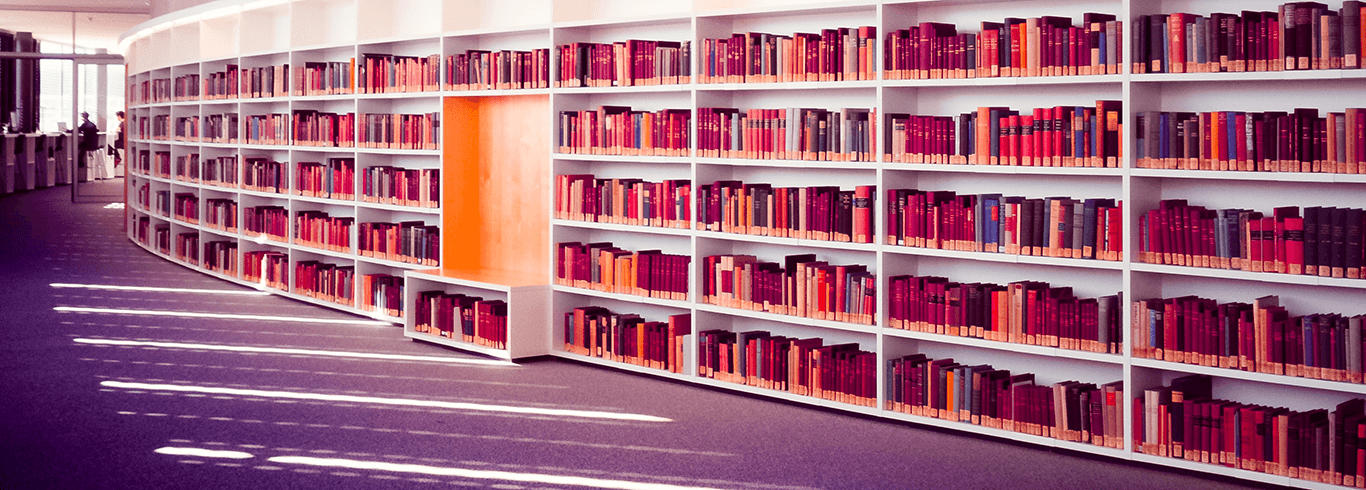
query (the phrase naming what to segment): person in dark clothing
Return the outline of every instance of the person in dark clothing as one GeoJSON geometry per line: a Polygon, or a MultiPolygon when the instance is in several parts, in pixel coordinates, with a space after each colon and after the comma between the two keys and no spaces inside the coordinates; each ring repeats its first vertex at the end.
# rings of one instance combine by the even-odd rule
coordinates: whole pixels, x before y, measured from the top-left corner
{"type": "Polygon", "coordinates": [[[115,141],[112,148],[116,167],[122,163],[125,141],[125,113],[119,110],[116,114],[118,121],[118,126],[115,141]]]}
{"type": "Polygon", "coordinates": [[[99,150],[98,135],[99,128],[90,120],[88,112],[81,112],[83,122],[78,128],[79,133],[78,148],[80,152],[79,167],[84,168],[88,167],[89,152],[99,150]]]}

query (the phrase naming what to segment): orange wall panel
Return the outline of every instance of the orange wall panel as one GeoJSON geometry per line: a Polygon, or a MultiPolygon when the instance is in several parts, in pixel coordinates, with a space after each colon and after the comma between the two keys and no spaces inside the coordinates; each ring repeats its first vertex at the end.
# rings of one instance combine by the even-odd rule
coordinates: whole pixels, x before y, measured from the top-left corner
{"type": "Polygon", "coordinates": [[[510,272],[548,284],[550,162],[548,153],[550,113],[548,95],[497,97],[450,97],[445,100],[443,119],[444,220],[443,224],[444,268],[464,270],[496,270],[510,272]]]}

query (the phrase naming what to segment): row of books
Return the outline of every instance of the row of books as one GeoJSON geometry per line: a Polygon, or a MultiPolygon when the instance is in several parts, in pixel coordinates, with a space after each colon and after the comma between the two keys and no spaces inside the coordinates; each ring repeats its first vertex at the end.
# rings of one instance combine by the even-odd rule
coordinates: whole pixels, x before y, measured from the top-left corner
{"type": "Polygon", "coordinates": [[[290,234],[289,230],[290,226],[289,213],[286,207],[266,205],[247,207],[243,208],[242,227],[244,233],[250,236],[264,236],[272,240],[282,243],[288,243],[290,234]]]}
{"type": "Polygon", "coordinates": [[[407,221],[398,223],[367,222],[359,224],[357,236],[357,248],[362,256],[434,267],[439,265],[441,249],[440,238],[440,226],[428,225],[421,221],[407,221]]]}
{"type": "Polygon", "coordinates": [[[169,78],[142,81],[140,89],[141,100],[150,103],[157,103],[170,102],[174,100],[173,81],[169,78]]]}
{"type": "Polygon", "coordinates": [[[599,179],[590,174],[568,174],[555,176],[556,193],[555,219],[672,228],[688,228],[690,220],[690,208],[691,182],[685,179],[650,182],[632,178],[618,179],[599,179]]]}
{"type": "Polygon", "coordinates": [[[430,150],[438,149],[440,137],[439,112],[420,114],[360,114],[357,146],[364,148],[385,148],[389,149],[430,150]]]}
{"type": "Polygon", "coordinates": [[[363,173],[361,183],[362,200],[366,202],[427,208],[439,208],[441,203],[441,169],[408,169],[390,166],[375,166],[366,168],[363,173]]]}
{"type": "Polygon", "coordinates": [[[358,67],[357,91],[362,94],[434,91],[440,89],[440,55],[432,55],[424,57],[416,56],[404,56],[388,54],[362,54],[362,59],[358,67]]]}
{"type": "Polygon", "coordinates": [[[1076,199],[1065,197],[1031,198],[993,194],[957,194],[952,191],[925,191],[914,189],[891,189],[887,197],[887,244],[926,248],[1067,258],[1118,261],[1122,256],[1122,203],[1108,198],[1076,199]]]}
{"type": "MultiPolygon", "coordinates": [[[[396,205],[435,208],[440,206],[440,169],[406,169],[388,166],[378,166],[365,169],[360,182],[363,201],[396,205]]],[[[354,199],[354,158],[330,158],[328,163],[302,162],[298,164],[294,194],[304,196],[348,200],[354,199]]],[[[242,188],[255,191],[280,193],[284,188],[286,164],[262,158],[243,158],[244,171],[242,188]]],[[[229,156],[209,160],[204,164],[205,183],[227,187],[236,187],[238,158],[229,156]]],[[[193,175],[199,168],[186,161],[183,167],[186,174],[193,175]]],[[[158,162],[162,162],[162,153],[158,151],[158,162]]],[[[169,153],[163,154],[169,159],[169,153]]]]}
{"type": "Polygon", "coordinates": [[[169,217],[171,214],[171,198],[169,190],[160,190],[155,192],[155,199],[156,203],[155,212],[164,217],[169,217]]]}
{"type": "Polygon", "coordinates": [[[153,231],[157,251],[164,255],[170,255],[171,251],[171,231],[169,225],[160,223],[155,225],[153,231]]]}
{"type": "Polygon", "coordinates": [[[943,277],[900,275],[889,278],[888,327],[944,335],[1112,354],[1123,354],[1122,309],[1121,294],[1095,298],[1077,298],[1070,287],[1053,287],[1044,282],[1021,281],[1003,285],[984,283],[958,283],[943,277]]]}
{"type": "Polygon", "coordinates": [[[335,95],[357,93],[382,93],[439,90],[440,55],[421,57],[363,53],[359,65],[354,58],[345,61],[323,62],[306,62],[291,71],[289,64],[244,68],[229,64],[224,71],[214,72],[203,78],[198,75],[186,75],[172,79],[156,79],[142,82],[138,90],[132,90],[136,103],[153,103],[174,101],[211,100],[237,98],[240,93],[243,98],[280,97],[290,94],[306,96],[335,95]]]}
{"type": "Polygon", "coordinates": [[[166,141],[170,139],[171,131],[171,116],[166,114],[149,116],[138,119],[139,134],[140,138],[166,141]]]}
{"type": "Polygon", "coordinates": [[[151,242],[149,237],[150,219],[145,216],[136,216],[134,224],[134,228],[135,238],[137,242],[150,247],[151,242]]]}
{"type": "Polygon", "coordinates": [[[1183,199],[1161,200],[1158,207],[1142,215],[1138,219],[1139,261],[1149,263],[1327,277],[1361,279],[1366,259],[1362,236],[1366,213],[1362,209],[1327,207],[1279,207],[1269,214],[1243,209],[1211,209],[1190,205],[1183,199]]]}
{"type": "Polygon", "coordinates": [[[289,63],[280,65],[245,68],[241,68],[238,78],[241,85],[238,93],[241,98],[256,98],[283,97],[288,95],[289,63]]]}
{"type": "Polygon", "coordinates": [[[382,274],[369,274],[362,276],[360,295],[360,308],[365,311],[380,313],[391,317],[404,318],[404,277],[380,273],[382,274]]]}
{"type": "Polygon", "coordinates": [[[286,253],[269,250],[263,251],[247,251],[243,253],[242,280],[259,283],[264,286],[288,292],[289,286],[289,259],[286,253]]]}
{"type": "Polygon", "coordinates": [[[691,341],[687,338],[691,333],[691,313],[671,315],[664,321],[647,321],[638,314],[612,312],[605,307],[589,306],[576,308],[569,312],[565,312],[563,325],[564,351],[572,353],[681,374],[686,363],[685,346],[691,341]]]}
{"type": "Polygon", "coordinates": [[[241,185],[243,189],[252,191],[280,193],[288,184],[285,164],[258,157],[247,157],[242,159],[243,177],[241,185]]]}
{"type": "Polygon", "coordinates": [[[861,243],[873,243],[874,230],[873,215],[877,193],[876,186],[857,186],[852,190],[842,190],[837,186],[781,187],[760,183],[748,183],[726,180],[699,187],[697,194],[697,230],[815,240],[861,243]]]}
{"type": "Polygon", "coordinates": [[[247,116],[243,131],[243,135],[247,144],[260,145],[289,145],[291,141],[291,117],[287,114],[261,114],[247,116]]]}
{"type": "Polygon", "coordinates": [[[665,41],[629,40],[612,43],[597,43],[577,42],[559,46],[555,51],[555,64],[559,67],[555,87],[601,87],[676,84],[690,83],[691,58],[690,53],[691,41],[665,41]]]}
{"type": "Polygon", "coordinates": [[[1197,112],[1140,112],[1135,117],[1135,166],[1141,168],[1201,170],[1300,172],[1366,174],[1366,108],[1349,108],[1342,112],[1330,112],[1320,118],[1318,109],[1299,108],[1289,112],[1241,112],[1235,111],[1197,112]]]}
{"type": "Polygon", "coordinates": [[[730,308],[866,325],[876,325],[876,276],[864,265],[832,265],[824,261],[818,261],[815,254],[786,255],[782,262],[761,262],[755,255],[710,255],[703,258],[702,299],[704,303],[730,308]]]}
{"type": "Polygon", "coordinates": [[[149,237],[150,219],[145,216],[138,216],[134,224],[135,236],[137,241],[145,246],[150,246],[151,242],[149,237]]]}
{"type": "Polygon", "coordinates": [[[239,87],[239,79],[240,75],[237,65],[228,64],[223,71],[209,73],[204,80],[204,86],[202,92],[202,98],[205,100],[219,100],[233,98],[237,98],[239,87]]]}
{"type": "Polygon", "coordinates": [[[354,113],[339,114],[309,110],[293,110],[292,139],[294,145],[305,146],[330,147],[355,147],[356,133],[356,117],[354,113]]]}
{"type": "Polygon", "coordinates": [[[463,54],[451,55],[447,57],[445,85],[448,90],[499,90],[547,88],[550,84],[550,49],[535,49],[528,51],[511,51],[468,50],[463,54]]]}
{"type": "Polygon", "coordinates": [[[980,107],[975,111],[953,116],[937,116],[888,113],[884,131],[884,161],[904,163],[959,164],[1066,167],[1120,167],[1123,161],[1121,138],[1123,125],[1122,108],[1120,101],[1097,100],[1095,106],[1059,106],[1021,111],[1003,107],[980,107]]]}
{"type": "Polygon", "coordinates": [[[888,361],[887,410],[1082,443],[1118,449],[1124,448],[1124,417],[1122,404],[1124,388],[1121,380],[1100,385],[1072,380],[1047,385],[1037,384],[1033,373],[1012,374],[1010,370],[997,369],[988,364],[970,365],[955,362],[952,358],[933,359],[923,354],[911,354],[888,361]]]}
{"type": "Polygon", "coordinates": [[[145,210],[151,208],[151,195],[149,183],[144,181],[135,188],[135,201],[139,207],[145,210]]]}
{"type": "Polygon", "coordinates": [[[227,240],[205,241],[203,245],[202,264],[205,269],[232,277],[238,277],[237,256],[238,249],[236,241],[227,240]]]}
{"type": "Polygon", "coordinates": [[[179,181],[198,183],[200,180],[199,176],[200,172],[199,158],[199,154],[190,154],[188,155],[182,155],[175,157],[175,179],[179,181]]]}
{"type": "Polygon", "coordinates": [[[302,67],[296,65],[293,75],[293,95],[316,96],[348,94],[354,93],[356,85],[355,70],[355,61],[353,57],[350,61],[330,62],[305,62],[302,67]]]}
{"type": "Polygon", "coordinates": [[[191,101],[200,99],[200,76],[196,74],[178,76],[174,79],[173,96],[173,101],[191,101]]]}
{"type": "Polygon", "coordinates": [[[876,145],[876,110],[847,108],[838,110],[799,108],[763,109],[698,108],[698,155],[703,157],[873,162],[876,145]]]}
{"type": "Polygon", "coordinates": [[[646,156],[690,156],[691,109],[666,109],[654,112],[644,111],[634,111],[624,106],[600,106],[597,110],[561,111],[557,143],[560,153],[576,154],[646,156]]]}
{"type": "Polygon", "coordinates": [[[875,353],[861,350],[858,343],[824,345],[824,339],[816,337],[804,339],[774,335],[765,331],[734,332],[725,330],[706,330],[698,333],[698,376],[855,405],[871,407],[876,406],[877,390],[877,357],[875,353]]]}
{"type": "Polygon", "coordinates": [[[1286,408],[1243,403],[1214,398],[1211,378],[1206,375],[1188,375],[1171,380],[1168,386],[1144,390],[1141,396],[1133,398],[1133,433],[1135,450],[1147,454],[1259,472],[1328,484],[1361,487],[1366,475],[1366,415],[1362,412],[1366,402],[1358,398],[1339,403],[1331,413],[1328,409],[1294,410],[1286,408]]]}
{"type": "Polygon", "coordinates": [[[223,187],[237,187],[238,183],[239,161],[237,156],[222,156],[221,157],[211,158],[203,160],[202,177],[203,183],[223,187]]]}
{"type": "Polygon", "coordinates": [[[355,200],[355,158],[329,158],[327,163],[313,162],[301,162],[297,164],[293,194],[308,197],[347,200],[355,200]]]}
{"type": "Polygon", "coordinates": [[[345,253],[351,253],[351,234],[355,221],[355,217],[334,217],[323,211],[296,211],[295,216],[293,243],[310,247],[345,253]]]}
{"type": "Polygon", "coordinates": [[[1134,21],[1133,73],[1197,73],[1345,69],[1361,68],[1361,50],[1366,33],[1361,24],[1363,5],[1359,0],[1345,0],[1340,10],[1329,9],[1325,4],[1314,2],[1291,2],[1280,5],[1276,11],[1242,11],[1238,14],[1214,13],[1205,16],[1187,13],[1175,13],[1138,16],[1134,21]]]}
{"type": "Polygon", "coordinates": [[[170,177],[170,152],[151,152],[146,150],[138,151],[136,161],[132,163],[135,167],[134,170],[145,174],[151,174],[163,177],[170,177]]]}
{"type": "Polygon", "coordinates": [[[232,198],[209,198],[205,200],[203,223],[207,227],[230,233],[236,233],[238,229],[238,203],[232,198]]]}
{"type": "Polygon", "coordinates": [[[196,142],[200,141],[199,124],[199,117],[189,116],[191,117],[179,117],[175,118],[175,124],[173,127],[173,140],[184,142],[196,142]]]}
{"type": "Polygon", "coordinates": [[[199,237],[198,232],[187,232],[176,235],[175,240],[175,251],[174,256],[176,259],[191,265],[199,266],[199,237]]]}
{"type": "Polygon", "coordinates": [[[343,266],[312,260],[302,260],[295,263],[294,286],[294,293],[309,297],[350,307],[355,305],[355,266],[343,266]]]}
{"type": "Polygon", "coordinates": [[[441,291],[419,291],[414,313],[414,331],[497,349],[507,349],[508,307],[506,301],[441,291]]]}
{"type": "Polygon", "coordinates": [[[175,218],[181,221],[192,224],[198,224],[199,219],[198,204],[198,196],[192,193],[176,193],[174,197],[174,214],[175,218]]]}
{"type": "Polygon", "coordinates": [[[682,254],[665,254],[658,250],[631,251],[616,247],[609,242],[589,243],[563,242],[556,244],[556,284],[613,293],[681,301],[687,301],[690,256],[682,254]]]}
{"type": "Polygon", "coordinates": [[[1134,339],[1133,356],[1197,365],[1271,374],[1355,383],[1363,383],[1363,357],[1362,322],[1366,315],[1312,314],[1292,316],[1275,295],[1258,298],[1251,303],[1235,302],[1223,303],[1195,296],[1150,299],[1133,302],[1132,335],[1134,339]]]}
{"type": "Polygon", "coordinates": [[[1071,17],[1045,16],[1034,18],[1007,18],[1000,22],[982,21],[978,33],[959,33],[955,25],[950,23],[925,22],[889,33],[885,39],[884,79],[949,79],[1005,77],[1067,76],[1117,74],[1121,72],[1123,27],[1113,14],[1085,13],[1079,26],[1071,17]]]}
{"type": "Polygon", "coordinates": [[[854,28],[823,29],[820,33],[795,33],[787,36],[753,32],[732,34],[729,38],[703,39],[699,83],[767,83],[782,82],[876,80],[878,53],[877,29],[873,25],[854,28]]]}
{"type": "Polygon", "coordinates": [[[229,113],[225,114],[220,114],[208,115],[204,117],[204,124],[203,141],[212,143],[229,144],[236,144],[239,140],[239,119],[237,113],[229,113]]]}

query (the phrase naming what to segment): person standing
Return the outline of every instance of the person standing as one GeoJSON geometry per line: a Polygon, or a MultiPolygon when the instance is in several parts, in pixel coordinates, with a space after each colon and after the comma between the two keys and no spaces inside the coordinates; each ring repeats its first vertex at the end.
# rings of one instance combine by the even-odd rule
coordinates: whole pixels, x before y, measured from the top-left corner
{"type": "MultiPolygon", "coordinates": [[[[78,151],[80,152],[78,168],[85,169],[85,175],[81,175],[82,180],[86,180],[90,178],[88,163],[92,157],[91,153],[100,149],[98,141],[98,128],[89,118],[88,112],[81,112],[82,122],[78,128],[78,151]]],[[[81,174],[79,169],[77,174],[81,174]]]]}
{"type": "Polygon", "coordinates": [[[122,111],[117,111],[116,114],[118,121],[116,136],[113,147],[114,164],[116,168],[121,165],[123,158],[125,147],[125,113],[122,111]]]}

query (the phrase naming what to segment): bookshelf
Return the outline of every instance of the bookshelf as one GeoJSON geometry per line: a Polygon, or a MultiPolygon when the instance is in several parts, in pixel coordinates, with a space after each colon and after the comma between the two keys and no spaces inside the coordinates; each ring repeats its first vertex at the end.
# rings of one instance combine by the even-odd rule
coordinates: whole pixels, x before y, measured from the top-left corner
{"type": "MultiPolygon", "coordinates": [[[[1216,0],[1000,1],[979,0],[715,1],[651,4],[621,0],[403,1],[399,10],[372,0],[320,0],[243,4],[222,0],[149,22],[150,33],[130,36],[130,159],[198,155],[201,165],[235,157],[282,162],[282,192],[263,192],[229,184],[185,181],[150,169],[129,172],[129,239],[171,261],[238,283],[246,253],[285,253],[291,274],[302,260],[354,268],[358,306],[366,278],[383,278],[402,290],[404,309],[411,312],[423,291],[469,294],[510,303],[506,350],[414,331],[414,319],[325,301],[290,290],[279,294],[402,324],[409,337],[507,359],[546,355],[801,403],[1159,465],[1311,489],[1339,485],[1145,454],[1134,448],[1132,399],[1187,374],[1209,375],[1217,398],[1301,410],[1328,409],[1366,394],[1366,385],[1156,360],[1134,355],[1131,300],[1195,295],[1225,304],[1275,295],[1292,316],[1333,312],[1359,316],[1366,280],[1145,263],[1138,258],[1141,218],[1169,198],[1212,209],[1246,208],[1268,213],[1281,206],[1366,207],[1366,178],[1359,173],[1263,172],[1138,168],[1136,124],[1140,112],[1270,112],[1314,107],[1321,115],[1354,108],[1350,95],[1364,88],[1366,69],[1335,69],[1222,73],[1132,73],[1132,22],[1140,16],[1184,12],[1206,15],[1229,8],[1216,0]],[[1059,16],[1078,24],[1086,12],[1112,14],[1121,24],[1116,72],[1071,75],[710,83],[699,80],[704,42],[750,32],[784,35],[838,28],[875,27],[878,53],[887,34],[926,22],[952,24],[959,34],[979,34],[981,22],[1059,16]],[[684,207],[693,221],[701,214],[695,198],[702,186],[723,180],[780,187],[876,186],[868,243],[587,220],[557,215],[558,175],[591,175],[597,179],[692,182],[684,207]],[[1031,374],[1041,386],[1073,379],[1097,385],[1123,381],[1123,439],[1104,446],[891,411],[889,361],[915,354],[1031,374]],[[1118,330],[1126,341],[1120,354],[890,328],[891,277],[939,276],[961,284],[1039,281],[1086,299],[1121,294],[1118,330]],[[1109,226],[1117,261],[888,244],[887,190],[952,191],[956,196],[1002,194],[1038,200],[1062,196],[1123,202],[1109,226]],[[1118,101],[1112,165],[1062,167],[891,162],[885,134],[888,114],[957,118],[988,106],[1030,112],[1057,106],[1095,108],[1098,101],[1118,101]],[[445,84],[448,59],[472,51],[530,51],[577,43],[613,43],[636,39],[691,43],[690,83],[624,86],[558,87],[555,59],[548,88],[457,90],[445,84]],[[703,331],[754,332],[852,345],[877,355],[874,406],[863,406],[701,376],[703,331]],[[706,257],[749,254],[772,263],[801,253],[835,265],[860,264],[878,279],[872,325],[715,304],[704,298],[706,257]],[[441,269],[359,253],[354,230],[349,252],[257,237],[160,215],[156,207],[159,192],[197,194],[202,218],[209,199],[234,199],[239,209],[278,205],[290,214],[311,210],[365,222],[419,222],[441,227],[441,269]],[[155,97],[157,84],[194,74],[204,80],[224,70],[358,60],[370,53],[441,59],[441,90],[226,98],[179,102],[155,97]],[[702,154],[701,109],[866,109],[876,111],[873,160],[781,159],[702,154]],[[440,114],[440,149],[400,149],[247,143],[249,117],[302,111],[357,114],[440,114]],[[692,328],[679,374],[566,351],[562,315],[594,306],[655,320],[688,313],[692,328]],[[559,244],[608,242],[625,250],[658,250],[691,258],[686,298],[660,298],[555,284],[559,244]],[[690,116],[687,149],[666,154],[628,155],[561,151],[558,116],[565,111],[593,111],[605,105],[650,112],[678,109],[690,116]],[[362,191],[365,174],[388,169],[441,172],[440,207],[366,201],[362,191]],[[355,199],[301,196],[291,192],[301,162],[328,162],[338,158],[354,159],[355,199]],[[177,141],[154,121],[238,113],[242,131],[239,142],[177,141]],[[174,258],[178,235],[198,232],[199,266],[174,258]],[[210,242],[215,255],[236,256],[236,273],[208,269],[210,242]],[[158,228],[171,238],[169,252],[158,250],[158,228]]],[[[1278,0],[1249,0],[1238,8],[1275,11],[1278,0]]]]}

